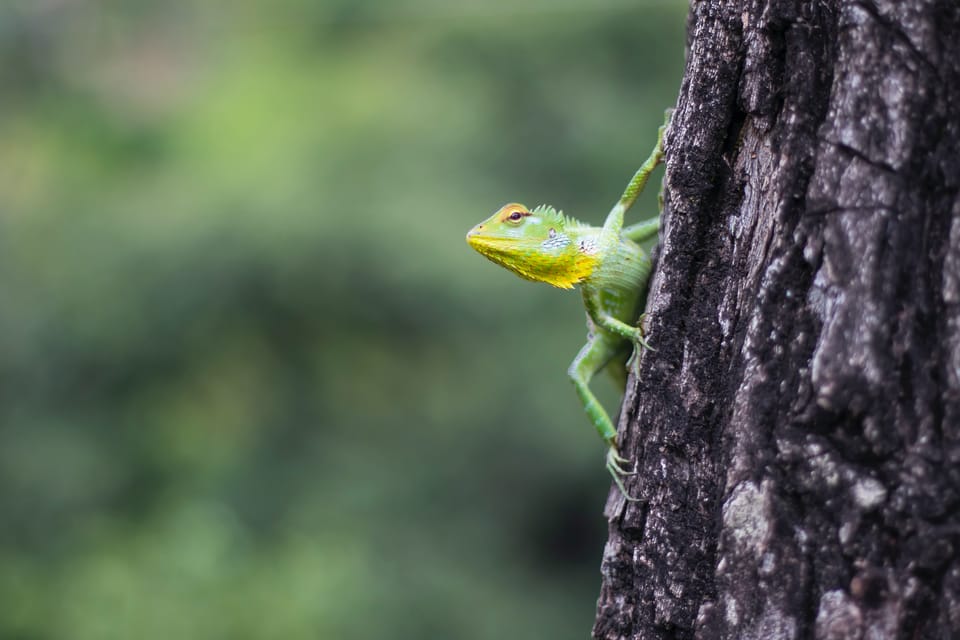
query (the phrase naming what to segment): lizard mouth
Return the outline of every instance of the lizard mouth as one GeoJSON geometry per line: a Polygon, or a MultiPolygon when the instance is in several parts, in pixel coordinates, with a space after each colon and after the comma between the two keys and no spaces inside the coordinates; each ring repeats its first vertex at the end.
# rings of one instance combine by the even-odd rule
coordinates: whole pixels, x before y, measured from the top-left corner
{"type": "Polygon", "coordinates": [[[482,230],[483,225],[479,225],[469,231],[466,236],[466,241],[472,248],[485,255],[492,251],[503,248],[510,240],[506,238],[501,238],[496,236],[484,234],[482,230]]]}
{"type": "Polygon", "coordinates": [[[495,239],[493,237],[482,235],[483,224],[474,227],[467,233],[466,240],[472,247],[476,248],[479,246],[485,246],[495,239]]]}

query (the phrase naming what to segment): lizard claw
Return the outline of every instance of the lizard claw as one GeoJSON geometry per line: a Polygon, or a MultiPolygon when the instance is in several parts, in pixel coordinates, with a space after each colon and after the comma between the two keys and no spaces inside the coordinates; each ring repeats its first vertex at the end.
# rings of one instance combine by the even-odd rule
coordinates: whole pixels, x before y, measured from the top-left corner
{"type": "Polygon", "coordinates": [[[633,340],[640,346],[648,350],[657,351],[647,343],[645,339],[645,333],[643,327],[643,323],[647,315],[644,311],[637,319],[637,329],[633,340]]]}
{"type": "Polygon", "coordinates": [[[634,343],[634,348],[631,355],[626,364],[627,369],[631,371],[636,375],[639,375],[639,361],[641,353],[641,348],[645,350],[657,351],[646,342],[642,325],[644,319],[646,315],[644,312],[638,319],[638,327],[635,332],[633,339],[634,343]]]}
{"type": "Polygon", "coordinates": [[[632,496],[628,493],[623,483],[623,476],[636,475],[637,471],[628,471],[620,465],[630,463],[628,459],[621,457],[615,444],[611,444],[606,456],[606,466],[619,490],[628,501],[639,501],[639,499],[632,496]]]}

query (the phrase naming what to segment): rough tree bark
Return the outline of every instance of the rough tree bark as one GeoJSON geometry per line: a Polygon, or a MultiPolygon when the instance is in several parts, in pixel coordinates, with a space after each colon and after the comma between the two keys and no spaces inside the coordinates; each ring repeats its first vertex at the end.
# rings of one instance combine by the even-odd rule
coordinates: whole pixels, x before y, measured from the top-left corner
{"type": "Polygon", "coordinates": [[[630,380],[621,417],[621,436],[640,473],[628,485],[643,500],[627,504],[614,489],[607,503],[610,534],[603,561],[595,638],[834,638],[960,638],[960,3],[956,0],[693,0],[689,22],[688,61],[674,120],[667,137],[666,212],[660,255],[649,304],[648,338],[657,351],[644,354],[639,380],[630,380]]]}

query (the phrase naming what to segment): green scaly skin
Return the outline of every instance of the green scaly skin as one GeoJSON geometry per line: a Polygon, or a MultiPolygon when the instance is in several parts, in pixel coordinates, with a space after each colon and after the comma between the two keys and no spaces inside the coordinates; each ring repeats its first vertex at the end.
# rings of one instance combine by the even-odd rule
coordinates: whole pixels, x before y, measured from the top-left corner
{"type": "Polygon", "coordinates": [[[670,110],[658,133],[657,145],[650,156],[632,178],[620,199],[607,216],[603,227],[594,227],[565,216],[550,206],[542,205],[531,210],[520,204],[508,204],[467,233],[467,242],[482,255],[526,279],[543,282],[562,288],[580,286],[587,314],[588,340],[570,365],[568,372],[590,420],[607,445],[606,466],[622,494],[629,500],[636,500],[624,488],[623,477],[634,474],[623,467],[630,462],[619,454],[616,429],[609,416],[589,388],[592,377],[607,366],[621,382],[625,379],[624,363],[637,365],[640,347],[649,349],[640,327],[651,271],[650,257],[636,244],[656,236],[659,228],[659,217],[624,228],[624,215],[642,191],[651,173],[663,161],[662,141],[670,115],[670,110]]]}

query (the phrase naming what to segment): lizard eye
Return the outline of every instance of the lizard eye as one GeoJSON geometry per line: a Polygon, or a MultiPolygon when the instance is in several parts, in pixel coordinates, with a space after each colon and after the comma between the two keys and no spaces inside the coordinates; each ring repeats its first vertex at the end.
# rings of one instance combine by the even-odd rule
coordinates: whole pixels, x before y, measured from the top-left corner
{"type": "Polygon", "coordinates": [[[510,220],[515,222],[520,220],[523,216],[520,212],[516,211],[515,211],[507,218],[510,220]]]}

